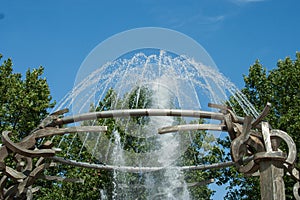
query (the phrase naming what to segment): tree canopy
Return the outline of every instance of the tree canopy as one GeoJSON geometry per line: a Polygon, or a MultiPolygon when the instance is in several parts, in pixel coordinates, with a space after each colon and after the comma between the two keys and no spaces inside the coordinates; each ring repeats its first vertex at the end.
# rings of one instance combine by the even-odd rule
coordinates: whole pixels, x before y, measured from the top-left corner
{"type": "MultiPolygon", "coordinates": [[[[43,66],[38,68],[39,69],[27,70],[25,78],[22,78],[22,73],[13,73],[13,64],[11,59],[6,59],[0,66],[0,131],[9,130],[13,132],[14,139],[19,140],[31,132],[35,128],[36,128],[40,121],[46,117],[48,113],[48,109],[54,107],[54,102],[51,102],[50,90],[46,80],[47,79],[42,77],[44,70],[43,66]]],[[[0,61],[2,57],[0,53],[0,61]]]]}
{"type": "MultiPolygon", "coordinates": [[[[294,60],[292,58],[288,57],[283,60],[279,60],[276,67],[268,71],[258,60],[251,66],[250,66],[248,75],[244,75],[245,88],[242,89],[242,91],[259,112],[260,112],[269,101],[273,105],[270,112],[266,119],[274,129],[279,129],[288,133],[293,139],[297,147],[298,154],[297,156],[299,159],[300,141],[300,80],[300,54],[298,51],[294,60]]],[[[229,191],[227,195],[227,199],[260,199],[259,182],[259,177],[246,177],[233,170],[231,176],[233,177],[230,182],[229,191]]],[[[291,180],[291,177],[285,176],[286,199],[294,199],[292,190],[295,182],[291,180]]],[[[242,115],[241,110],[236,104],[234,109],[238,114],[242,115]]],[[[288,148],[283,145],[279,148],[286,152],[288,148]]],[[[299,169],[299,160],[297,160],[296,165],[299,169]]]]}
{"type": "MultiPolygon", "coordinates": [[[[259,112],[269,101],[272,105],[272,109],[267,118],[273,128],[280,129],[288,133],[296,143],[299,157],[300,139],[300,53],[296,53],[296,57],[293,61],[289,56],[283,60],[279,60],[276,67],[269,71],[257,60],[249,69],[249,74],[244,76],[245,87],[242,91],[259,112]]],[[[28,69],[24,78],[20,73],[14,73],[12,59],[7,59],[0,66],[0,131],[8,130],[12,131],[12,138],[17,141],[29,134],[48,114],[48,109],[54,106],[47,81],[42,76],[44,71],[43,66],[32,70],[28,69]]],[[[36,199],[101,199],[104,195],[111,199],[115,194],[113,190],[117,187],[113,182],[117,175],[111,171],[87,169],[59,164],[55,168],[47,170],[46,174],[72,178],[78,178],[85,181],[77,183],[56,181],[51,182],[42,180],[35,183],[43,187],[35,196],[36,199]]],[[[222,170],[184,172],[185,180],[190,183],[197,182],[212,178],[218,178],[217,184],[229,182],[228,191],[225,199],[260,199],[259,177],[247,177],[239,173],[233,168],[228,168],[222,170]]],[[[176,161],[178,165],[198,165],[230,160],[230,155],[222,156],[227,151],[217,146],[207,146],[209,154],[204,154],[198,150],[203,147],[205,138],[210,140],[209,136],[204,130],[190,133],[193,137],[191,145],[183,155],[176,161]]],[[[108,132],[106,136],[114,139],[113,131],[118,130],[124,150],[137,153],[147,151],[152,148],[155,141],[138,138],[126,133],[126,129],[114,119],[98,119],[97,124],[108,126],[108,132]]],[[[54,138],[54,143],[61,143],[61,148],[67,150],[58,155],[62,157],[79,161],[98,163],[102,162],[91,156],[91,151],[85,147],[82,148],[82,141],[78,134],[67,134],[63,136],[54,138]],[[71,143],[73,148],[68,148],[71,143]]],[[[125,105],[129,108],[144,108],[151,105],[150,97],[151,93],[145,88],[135,88],[131,93],[113,105],[125,105]],[[136,102],[138,90],[140,95],[136,102]]],[[[197,186],[189,188],[191,199],[209,199],[214,192],[206,186],[197,186]]],[[[112,88],[107,93],[105,97],[93,110],[99,111],[110,110],[116,95],[112,88]]],[[[137,182],[143,186],[145,179],[144,175],[118,172],[120,177],[128,179],[133,183],[137,182]]],[[[138,125],[142,127],[149,122],[149,117],[135,117],[126,122],[128,126],[138,125]]],[[[286,199],[293,199],[292,190],[294,183],[290,177],[285,176],[286,190],[286,199]]],[[[146,198],[145,189],[135,188],[136,195],[141,199],[146,198]]],[[[243,115],[240,107],[233,102],[235,112],[239,115],[243,115]]],[[[230,144],[229,140],[219,142],[226,147],[230,144]]],[[[156,177],[162,176],[162,172],[157,172],[156,177]]],[[[281,149],[286,152],[287,147],[283,145],[281,149]]],[[[299,159],[295,167],[300,167],[299,159]]],[[[203,121],[197,121],[192,123],[203,123],[203,121]]],[[[127,190],[134,191],[134,187],[127,190]]],[[[179,124],[183,122],[178,119],[179,124]]]]}
{"type": "MultiPolygon", "coordinates": [[[[8,130],[12,131],[11,137],[17,142],[26,136],[39,125],[40,121],[48,115],[48,110],[54,106],[47,81],[43,76],[44,68],[40,67],[32,70],[28,69],[24,78],[21,73],[14,73],[12,59],[7,59],[0,65],[0,91],[2,95],[0,97],[0,131],[8,130]]],[[[120,179],[128,179],[132,183],[137,183],[143,186],[145,179],[145,175],[92,169],[87,169],[60,164],[54,168],[50,168],[45,171],[45,175],[51,175],[77,179],[84,182],[70,182],[38,180],[34,185],[41,186],[39,192],[35,193],[35,199],[101,199],[104,195],[109,198],[115,196],[114,190],[118,189],[114,182],[117,172],[120,179]]],[[[114,119],[99,119],[97,123],[108,127],[107,137],[114,138],[113,131],[118,130],[121,137],[122,147],[124,150],[138,153],[157,148],[153,145],[155,141],[151,139],[138,138],[126,133],[127,129],[114,119]]],[[[60,143],[60,148],[65,149],[58,156],[83,162],[100,163],[102,162],[91,156],[91,152],[83,145],[79,134],[67,134],[63,136],[58,136],[52,139],[55,144],[60,143]],[[73,148],[69,148],[71,143],[73,148]]],[[[216,156],[212,154],[205,157],[197,156],[198,150],[203,144],[204,137],[209,138],[205,132],[194,132],[195,139],[185,154],[178,160],[178,164],[194,164],[209,163],[217,159],[208,157],[216,156]]],[[[134,88],[131,93],[116,103],[124,105],[128,108],[148,108],[151,104],[150,97],[151,93],[148,88],[134,88]],[[140,94],[137,99],[137,92],[140,94]]],[[[93,109],[97,111],[110,110],[116,95],[113,89],[107,92],[106,97],[93,109]]],[[[214,192],[206,186],[196,186],[191,189],[192,197],[199,199],[205,199],[214,192]]],[[[202,181],[213,177],[212,173],[208,172],[189,172],[185,174],[187,181],[194,182],[202,181]]],[[[125,123],[129,126],[143,126],[149,122],[149,117],[134,117],[125,123]]],[[[146,198],[145,189],[140,188],[129,188],[135,195],[141,199],[146,198]]],[[[162,176],[163,172],[158,172],[153,175],[159,180],[162,176]]],[[[177,187],[178,193],[182,192],[177,187]]]]}
{"type": "MultiPolygon", "coordinates": [[[[104,196],[109,199],[128,199],[132,198],[145,199],[149,196],[149,189],[145,187],[147,177],[151,176],[151,179],[155,180],[157,185],[165,186],[162,181],[166,178],[163,170],[151,173],[134,173],[118,171],[112,171],[89,169],[81,169],[77,167],[68,166],[59,164],[58,167],[48,173],[52,175],[58,175],[70,178],[80,178],[84,180],[84,184],[80,183],[52,182],[40,182],[44,186],[39,194],[37,194],[39,199],[52,199],[59,196],[63,199],[100,199],[104,196]]],[[[100,158],[101,151],[109,150],[111,153],[112,149],[107,149],[109,145],[106,141],[110,141],[115,142],[117,139],[115,133],[117,131],[120,137],[121,147],[124,151],[136,154],[152,151],[159,147],[156,139],[151,137],[136,137],[133,131],[137,131],[137,126],[140,130],[149,123],[149,117],[130,117],[132,118],[116,119],[112,118],[104,119],[98,119],[96,124],[100,125],[104,125],[108,127],[108,131],[102,135],[102,140],[96,139],[100,134],[78,135],[66,135],[62,137],[56,137],[57,143],[62,139],[60,148],[65,149],[72,143],[72,147],[68,153],[63,153],[57,156],[84,162],[103,163],[100,158]],[[81,151],[80,148],[85,137],[88,137],[87,141],[92,147],[85,146],[81,151]],[[93,147],[99,140],[99,145],[95,148],[93,147]],[[90,156],[92,151],[95,152],[94,157],[90,156]]],[[[212,147],[204,142],[213,142],[213,139],[204,131],[193,131],[190,136],[194,138],[187,151],[176,161],[179,166],[207,164],[218,161],[221,151],[217,146],[212,147]],[[205,153],[198,151],[204,146],[209,153],[205,153]]],[[[148,108],[151,104],[151,92],[148,88],[142,87],[136,87],[129,94],[125,94],[123,98],[116,99],[117,94],[113,89],[109,89],[104,98],[99,102],[98,106],[91,106],[91,111],[104,111],[114,109],[129,108],[133,109],[138,108],[148,108]],[[139,92],[139,98],[136,97],[139,92]]],[[[198,183],[218,176],[217,171],[197,171],[185,172],[183,175],[188,183],[198,183]]],[[[205,185],[197,185],[188,188],[191,199],[206,199],[211,196],[214,192],[205,185]]],[[[138,164],[138,160],[128,158],[127,163],[134,166],[138,164]]],[[[174,188],[177,195],[181,195],[183,191],[182,188],[174,188]]],[[[150,193],[156,195],[161,192],[152,190],[150,193]]],[[[190,133],[182,133],[183,136],[190,141],[187,137],[190,133]]],[[[195,121],[192,123],[203,123],[203,121],[195,121]]],[[[178,118],[178,123],[185,123],[178,118]]],[[[81,125],[89,125],[88,121],[81,125]]],[[[153,187],[159,189],[161,187],[153,187]]],[[[96,123],[93,120],[92,124],[96,123]]]]}

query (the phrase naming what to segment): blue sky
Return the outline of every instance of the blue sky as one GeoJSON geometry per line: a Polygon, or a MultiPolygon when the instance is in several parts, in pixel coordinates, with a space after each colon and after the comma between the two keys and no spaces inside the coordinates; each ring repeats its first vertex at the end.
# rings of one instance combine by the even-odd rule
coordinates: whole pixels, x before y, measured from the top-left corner
{"type": "Polygon", "coordinates": [[[66,92],[72,88],[77,71],[87,54],[100,42],[115,34],[129,29],[148,26],[169,28],[183,33],[194,39],[206,49],[213,59],[222,73],[229,77],[239,88],[243,86],[242,74],[246,74],[250,65],[258,58],[269,70],[274,67],[278,59],[288,56],[294,57],[296,51],[299,51],[300,39],[299,17],[300,1],[294,0],[283,1],[279,0],[200,0],[172,1],[157,0],[109,1],[58,0],[46,1],[28,0],[24,1],[10,0],[0,0],[0,51],[4,56],[13,58],[15,71],[24,72],[28,67],[33,68],[41,65],[45,67],[45,74],[50,85],[53,97],[57,100],[62,98],[66,92]]]}
{"type": "Polygon", "coordinates": [[[33,68],[41,65],[45,67],[45,73],[54,99],[58,101],[73,87],[76,74],[81,64],[90,51],[99,43],[113,35],[126,30],[141,27],[162,27],[172,29],[183,33],[194,39],[204,47],[216,63],[220,71],[239,87],[243,87],[242,74],[247,74],[249,66],[258,58],[267,69],[274,68],[278,59],[283,59],[287,56],[294,58],[296,51],[300,51],[300,18],[299,14],[300,0],[191,0],[179,1],[175,0],[169,1],[164,0],[100,1],[92,0],[88,1],[78,0],[46,0],[42,1],[34,0],[19,1],[15,0],[0,0],[0,52],[5,58],[12,57],[15,71],[24,73],[28,67],[33,68]]]}

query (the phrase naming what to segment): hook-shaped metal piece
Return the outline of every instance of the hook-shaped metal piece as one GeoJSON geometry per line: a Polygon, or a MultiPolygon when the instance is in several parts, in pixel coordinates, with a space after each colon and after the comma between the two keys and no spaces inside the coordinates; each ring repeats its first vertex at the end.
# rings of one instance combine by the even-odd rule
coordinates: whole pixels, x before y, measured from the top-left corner
{"type": "Polygon", "coordinates": [[[297,153],[296,146],[292,138],[285,132],[280,130],[274,129],[270,132],[271,139],[272,138],[279,138],[281,139],[287,144],[288,148],[288,155],[286,161],[285,159],[285,163],[289,164],[289,165],[293,166],[296,159],[297,153]]]}

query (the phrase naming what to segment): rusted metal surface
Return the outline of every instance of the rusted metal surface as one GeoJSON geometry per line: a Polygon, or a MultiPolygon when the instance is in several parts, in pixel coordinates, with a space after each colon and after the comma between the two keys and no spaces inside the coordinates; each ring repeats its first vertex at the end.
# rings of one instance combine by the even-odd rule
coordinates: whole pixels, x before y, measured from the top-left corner
{"type": "Polygon", "coordinates": [[[299,192],[300,183],[299,170],[295,168],[294,163],[297,155],[296,146],[291,137],[286,133],[280,130],[272,130],[270,125],[266,122],[262,121],[268,113],[271,105],[267,104],[260,115],[255,120],[248,116],[242,117],[236,116],[234,112],[227,106],[212,104],[208,106],[219,110],[219,112],[196,111],[192,110],[159,109],[115,110],[89,113],[68,117],[61,116],[69,111],[66,109],[53,113],[43,120],[37,128],[32,131],[29,135],[18,142],[13,142],[9,136],[9,132],[5,131],[2,134],[2,142],[4,144],[0,146],[0,172],[1,176],[0,185],[0,199],[32,199],[34,194],[39,188],[33,186],[36,180],[39,179],[80,182],[84,180],[47,176],[43,174],[45,169],[56,166],[56,162],[80,167],[109,170],[125,170],[131,172],[144,172],[164,169],[161,167],[144,167],[101,165],[74,161],[55,156],[60,149],[55,148],[55,144],[48,140],[41,144],[37,147],[37,140],[56,135],[91,132],[101,133],[106,131],[107,127],[101,126],[62,127],[62,125],[76,122],[101,118],[149,116],[173,116],[184,117],[205,118],[219,120],[221,124],[189,124],[166,127],[158,129],[158,133],[165,133],[181,131],[198,130],[210,130],[227,131],[231,140],[231,150],[232,162],[218,163],[209,165],[187,166],[175,167],[181,170],[200,170],[221,168],[235,165],[241,174],[253,175],[259,173],[260,177],[261,193],[262,199],[279,200],[285,199],[283,176],[285,169],[291,177],[297,181],[294,187],[294,195],[296,199],[300,199],[299,192]],[[16,162],[15,168],[9,167],[5,161],[10,155],[16,162]],[[281,141],[285,142],[288,148],[288,152],[283,152],[278,148],[281,141]],[[6,184],[9,179],[15,183],[7,188],[6,184]],[[33,158],[39,158],[34,164],[33,158]]]}

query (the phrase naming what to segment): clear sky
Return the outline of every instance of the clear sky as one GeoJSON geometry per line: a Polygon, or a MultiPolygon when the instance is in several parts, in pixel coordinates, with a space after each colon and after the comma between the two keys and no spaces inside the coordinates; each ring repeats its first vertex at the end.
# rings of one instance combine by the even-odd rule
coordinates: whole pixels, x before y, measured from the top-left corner
{"type": "Polygon", "coordinates": [[[109,37],[125,30],[141,27],[162,27],[172,29],[183,33],[194,39],[204,47],[211,56],[222,73],[227,76],[239,87],[243,86],[242,74],[247,74],[249,66],[258,58],[267,69],[274,68],[278,59],[283,59],[287,56],[294,58],[296,51],[300,51],[300,0],[188,0],[182,1],[174,0],[170,1],[162,0],[130,0],[118,1],[112,0],[108,1],[92,0],[87,1],[81,0],[45,0],[41,1],[35,0],[0,0],[0,53],[4,55],[4,58],[11,57],[14,63],[14,71],[24,73],[28,67],[33,68],[41,65],[45,67],[45,73],[54,99],[58,101],[72,88],[77,71],[87,54],[98,44],[109,37]]]}
{"type": "Polygon", "coordinates": [[[72,88],[75,76],[82,62],[89,52],[100,42],[117,33],[130,29],[149,26],[169,28],[183,33],[194,39],[204,47],[214,60],[221,72],[227,76],[239,87],[243,86],[242,74],[246,74],[250,65],[258,58],[269,70],[274,67],[278,59],[288,56],[294,58],[296,51],[300,51],[300,18],[299,13],[300,1],[296,0],[189,0],[182,1],[150,0],[119,1],[73,0],[46,0],[42,1],[34,0],[0,0],[0,51],[4,56],[13,58],[15,71],[24,72],[28,67],[33,68],[41,65],[45,67],[45,75],[48,80],[54,99],[59,100],[72,88]]]}

